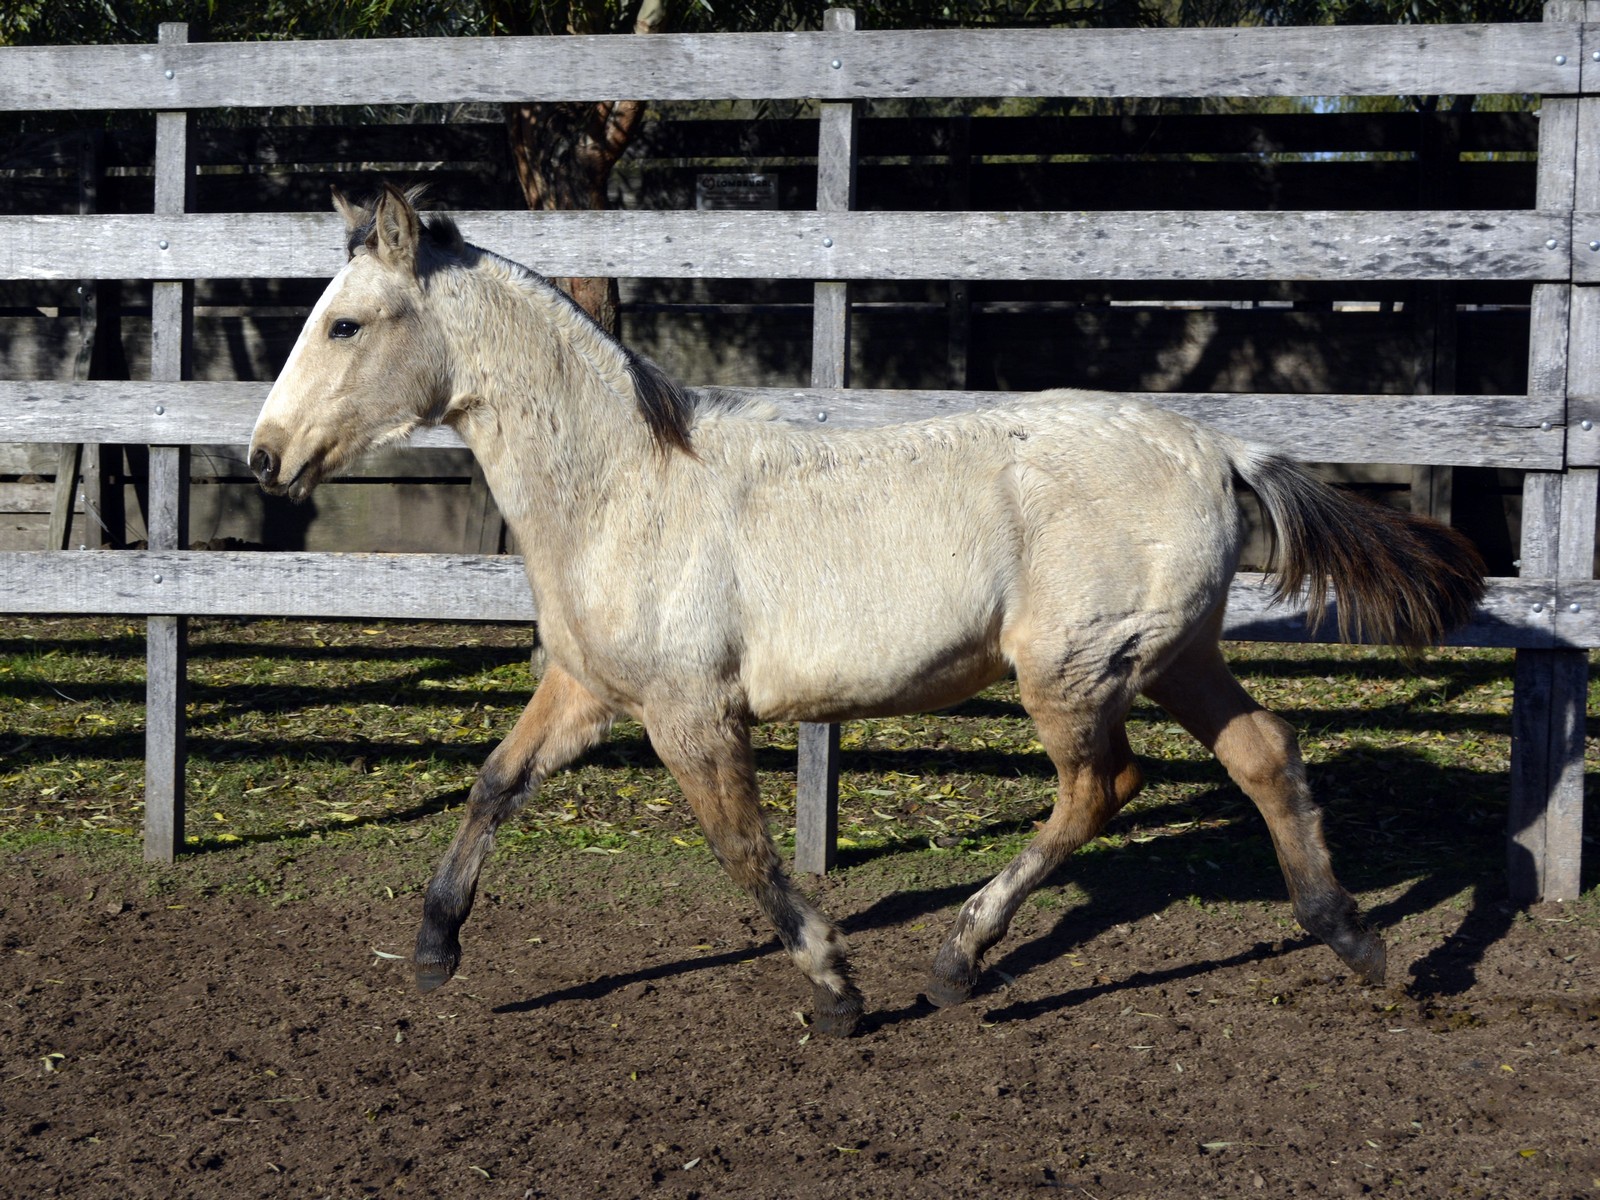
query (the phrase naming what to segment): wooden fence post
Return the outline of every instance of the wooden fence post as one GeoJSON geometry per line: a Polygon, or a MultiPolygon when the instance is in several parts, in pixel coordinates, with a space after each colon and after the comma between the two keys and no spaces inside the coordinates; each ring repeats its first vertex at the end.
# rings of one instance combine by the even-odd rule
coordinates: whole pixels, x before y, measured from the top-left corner
{"type": "MultiPolygon", "coordinates": [[[[839,726],[804,722],[799,725],[795,863],[796,870],[823,874],[834,864],[836,850],[839,755],[839,726]]],[[[822,103],[819,124],[817,209],[821,211],[849,211],[855,203],[857,105],[853,102],[822,103]]],[[[814,284],[813,331],[811,387],[842,388],[849,386],[850,348],[849,284],[841,281],[825,281],[814,284]]],[[[822,27],[827,31],[849,32],[855,30],[855,13],[848,9],[826,9],[822,27]]]]}
{"type": "MultiPolygon", "coordinates": [[[[171,862],[184,841],[184,779],[186,756],[186,654],[187,617],[166,614],[147,617],[146,775],[145,798],[145,861],[171,862]]],[[[184,549],[188,540],[189,452],[187,445],[154,445],[150,447],[146,542],[151,550],[184,549]]],[[[155,281],[152,286],[152,381],[180,381],[189,374],[194,283],[186,281],[155,281]]],[[[182,214],[188,207],[192,178],[188,113],[163,111],[156,116],[155,213],[182,214]]],[[[158,28],[160,45],[181,45],[188,41],[188,26],[182,23],[164,23],[158,28]]]]}
{"type": "MultiPolygon", "coordinates": [[[[1510,894],[1516,903],[1577,897],[1581,888],[1584,729],[1588,672],[1587,653],[1581,649],[1519,650],[1516,655],[1512,728],[1511,790],[1507,845],[1510,894]]],[[[1590,579],[1596,524],[1596,471],[1568,467],[1563,473],[1530,471],[1525,478],[1520,574],[1529,578],[1590,579]]],[[[1573,396],[1594,392],[1600,384],[1593,343],[1600,334],[1600,294],[1592,287],[1543,283],[1534,288],[1529,375],[1529,397],[1554,398],[1569,421],[1574,418],[1573,396]]],[[[1541,107],[1537,203],[1540,208],[1591,212],[1600,198],[1600,110],[1592,100],[1548,97],[1541,107]]],[[[1545,7],[1546,20],[1594,20],[1600,13],[1596,0],[1556,0],[1545,7]]],[[[1558,587],[1541,603],[1558,638],[1563,620],[1558,587]]]]}

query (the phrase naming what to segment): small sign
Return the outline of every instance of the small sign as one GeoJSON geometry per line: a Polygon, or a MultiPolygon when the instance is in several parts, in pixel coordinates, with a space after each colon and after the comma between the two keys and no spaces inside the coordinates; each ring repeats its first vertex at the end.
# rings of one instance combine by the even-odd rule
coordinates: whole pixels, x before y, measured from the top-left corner
{"type": "Polygon", "coordinates": [[[774,210],[778,208],[778,176],[773,173],[700,173],[696,179],[696,208],[700,210],[774,210]]]}

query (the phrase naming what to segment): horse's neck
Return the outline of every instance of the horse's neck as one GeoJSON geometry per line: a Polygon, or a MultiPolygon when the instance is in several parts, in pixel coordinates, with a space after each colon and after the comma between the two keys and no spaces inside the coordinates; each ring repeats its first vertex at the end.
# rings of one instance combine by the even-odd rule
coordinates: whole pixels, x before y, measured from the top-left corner
{"type": "Polygon", "coordinates": [[[462,411],[451,421],[476,455],[503,515],[524,541],[523,527],[540,530],[540,540],[555,550],[570,537],[583,538],[586,525],[605,510],[614,479],[629,472],[636,477],[656,457],[648,430],[635,410],[632,382],[622,350],[549,288],[491,274],[454,298],[462,411]]]}
{"type": "Polygon", "coordinates": [[[597,549],[623,531],[614,527],[653,489],[645,478],[660,470],[662,460],[637,409],[624,353],[561,298],[534,284],[492,275],[476,281],[481,294],[453,296],[449,318],[461,322],[455,336],[458,412],[446,415],[476,455],[494,498],[521,551],[538,610],[553,639],[576,618],[599,581],[586,566],[597,549]]]}

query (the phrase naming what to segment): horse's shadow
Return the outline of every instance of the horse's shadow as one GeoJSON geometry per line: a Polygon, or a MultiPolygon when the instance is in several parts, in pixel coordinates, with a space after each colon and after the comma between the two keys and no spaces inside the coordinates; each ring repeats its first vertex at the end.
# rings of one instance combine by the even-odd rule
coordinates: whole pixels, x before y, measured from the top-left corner
{"type": "MultiPolygon", "coordinates": [[[[1461,994],[1472,986],[1485,949],[1508,931],[1517,914],[1504,892],[1503,824],[1493,819],[1467,820],[1460,810],[1503,788],[1502,776],[1440,767],[1402,748],[1348,752],[1316,767],[1317,780],[1343,811],[1328,823],[1338,831],[1335,859],[1351,862],[1345,881],[1358,892],[1388,894],[1363,906],[1369,922],[1381,931],[1467,892],[1472,898],[1460,924],[1410,967],[1390,962],[1390,983],[1422,1001],[1461,994]],[[1416,839],[1385,824],[1393,812],[1381,795],[1362,799],[1356,786],[1375,777],[1409,778],[1419,772],[1433,778],[1413,820],[1435,823],[1455,817],[1457,838],[1418,858],[1416,839]],[[1363,832],[1383,831],[1383,853],[1361,845],[1363,832]]],[[[1285,891],[1264,827],[1256,821],[1209,828],[1199,825],[1179,833],[1073,856],[1045,886],[1073,883],[1088,899],[1067,908],[1046,932],[1002,946],[981,977],[974,996],[988,1022],[1027,1020],[1072,1008],[1096,997],[1194,979],[1216,971],[1311,950],[1337,966],[1331,952],[1304,933],[1228,948],[1219,918],[1218,953],[1026,1000],[1005,1001],[1000,986],[1117,927],[1150,919],[1176,900],[1192,899],[1203,907],[1263,901],[1285,902],[1285,891]]],[[[711,969],[779,951],[776,939],[751,948],[658,964],[502,1005],[495,1012],[519,1014],[571,1000],[594,1000],[630,984],[711,969]]],[[[978,885],[961,883],[894,892],[853,913],[835,914],[846,934],[862,934],[943,913],[953,921],[956,909],[978,885]]],[[[908,1004],[867,1013],[863,1033],[926,1017],[937,1010],[920,995],[908,1004]]],[[[1183,800],[1183,808],[1248,808],[1225,784],[1212,793],[1183,800]]],[[[893,855],[928,852],[922,843],[842,855],[846,867],[893,855]]],[[[1107,832],[1126,832],[1139,817],[1123,815],[1107,832]]],[[[975,838],[1015,830],[1014,824],[975,831],[975,838]]],[[[857,948],[870,954],[872,944],[863,938],[857,948]]],[[[927,945],[930,964],[939,933],[927,945]]]]}

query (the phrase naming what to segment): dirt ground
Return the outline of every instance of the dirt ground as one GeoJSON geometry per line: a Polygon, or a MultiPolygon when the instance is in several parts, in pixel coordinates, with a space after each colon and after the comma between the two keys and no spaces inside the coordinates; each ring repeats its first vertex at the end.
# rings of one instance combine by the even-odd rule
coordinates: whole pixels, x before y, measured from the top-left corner
{"type": "Polygon", "coordinates": [[[413,992],[404,956],[418,915],[414,876],[435,847],[328,842],[291,851],[269,845],[191,859],[166,873],[59,846],[11,853],[0,889],[0,1192],[8,1196],[135,1197],[855,1197],[1061,1195],[1090,1198],[1323,1195],[1573,1197],[1600,1194],[1600,934],[1592,900],[1520,914],[1466,892],[1453,903],[1416,886],[1365,900],[1390,937],[1391,988],[1357,987],[1330,952],[1294,931],[1281,901],[1251,898],[1150,900],[1127,859],[1128,887],[1026,905],[968,1007],[940,1013],[919,996],[924,971],[959,901],[983,873],[958,856],[863,862],[815,888],[850,934],[870,1010],[864,1033],[843,1043],[810,1036],[799,1015],[807,990],[742,897],[712,873],[704,850],[679,855],[509,854],[492,863],[466,938],[463,974],[426,998],[413,992]]]}

